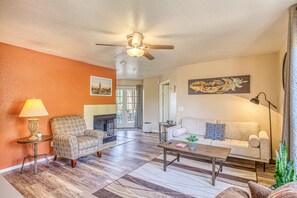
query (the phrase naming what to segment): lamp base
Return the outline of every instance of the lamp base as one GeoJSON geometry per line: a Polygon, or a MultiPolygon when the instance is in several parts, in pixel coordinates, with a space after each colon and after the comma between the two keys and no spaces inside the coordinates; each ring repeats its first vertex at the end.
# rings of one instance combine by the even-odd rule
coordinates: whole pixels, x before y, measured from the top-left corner
{"type": "Polygon", "coordinates": [[[28,139],[31,141],[38,140],[38,137],[34,135],[30,136],[28,139]]]}
{"type": "Polygon", "coordinates": [[[28,125],[27,127],[29,131],[30,131],[32,135],[28,138],[31,141],[33,141],[38,139],[37,133],[39,126],[39,119],[36,117],[32,117],[28,119],[28,125]]]}

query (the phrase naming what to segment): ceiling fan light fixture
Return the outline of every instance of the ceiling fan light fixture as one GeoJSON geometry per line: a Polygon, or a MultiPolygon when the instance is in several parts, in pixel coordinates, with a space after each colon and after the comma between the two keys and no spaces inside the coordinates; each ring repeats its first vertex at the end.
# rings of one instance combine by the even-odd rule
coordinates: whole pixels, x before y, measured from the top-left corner
{"type": "Polygon", "coordinates": [[[144,55],[144,50],[143,49],[135,48],[131,48],[127,50],[128,55],[134,57],[139,57],[144,55]]]}
{"type": "Polygon", "coordinates": [[[143,36],[142,34],[138,32],[134,32],[132,35],[132,40],[131,42],[132,46],[137,47],[141,46],[142,44],[143,36]]]}

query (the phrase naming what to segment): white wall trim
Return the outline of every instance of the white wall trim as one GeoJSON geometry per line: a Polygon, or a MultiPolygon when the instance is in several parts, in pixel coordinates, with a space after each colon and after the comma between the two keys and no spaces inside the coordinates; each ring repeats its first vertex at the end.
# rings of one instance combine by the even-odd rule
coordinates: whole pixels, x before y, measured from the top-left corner
{"type": "MultiPolygon", "coordinates": [[[[163,100],[163,96],[162,98],[163,94],[162,96],[163,89],[163,85],[165,84],[169,84],[169,90],[170,88],[170,79],[164,81],[160,83],[159,84],[159,120],[161,123],[163,115],[162,116],[163,109],[162,111],[163,104],[162,106],[163,100]]],[[[169,95],[169,102],[170,100],[170,93],[169,95]]],[[[169,109],[169,116],[170,114],[170,107],[169,109]]]]}
{"type": "MultiPolygon", "coordinates": [[[[17,165],[3,169],[0,170],[0,174],[13,170],[17,169],[22,167],[22,164],[19,164],[17,165]]],[[[34,163],[34,161],[29,161],[31,162],[26,162],[24,165],[24,167],[31,165],[35,164],[34,163]]],[[[37,160],[37,163],[47,160],[44,158],[37,160]]],[[[47,157],[49,160],[51,160],[55,157],[54,156],[51,156],[47,157]]]]}

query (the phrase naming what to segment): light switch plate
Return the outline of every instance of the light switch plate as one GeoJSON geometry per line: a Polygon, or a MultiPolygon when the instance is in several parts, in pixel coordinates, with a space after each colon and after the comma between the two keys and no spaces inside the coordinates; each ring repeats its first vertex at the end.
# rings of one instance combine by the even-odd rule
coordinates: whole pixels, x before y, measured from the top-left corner
{"type": "Polygon", "coordinates": [[[180,112],[184,111],[184,107],[183,106],[179,106],[178,109],[179,113],[180,112]]]}

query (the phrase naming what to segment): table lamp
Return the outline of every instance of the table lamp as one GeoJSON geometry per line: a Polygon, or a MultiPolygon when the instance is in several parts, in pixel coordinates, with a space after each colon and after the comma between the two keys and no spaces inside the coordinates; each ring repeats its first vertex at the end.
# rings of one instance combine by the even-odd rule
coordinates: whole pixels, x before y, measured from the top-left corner
{"type": "Polygon", "coordinates": [[[23,108],[19,116],[20,117],[28,117],[28,125],[27,127],[30,132],[31,132],[31,137],[30,135],[29,140],[36,140],[38,139],[37,135],[39,126],[39,118],[37,117],[43,116],[47,116],[48,114],[47,110],[46,109],[41,100],[42,99],[38,99],[32,98],[34,99],[27,99],[23,108]]]}

